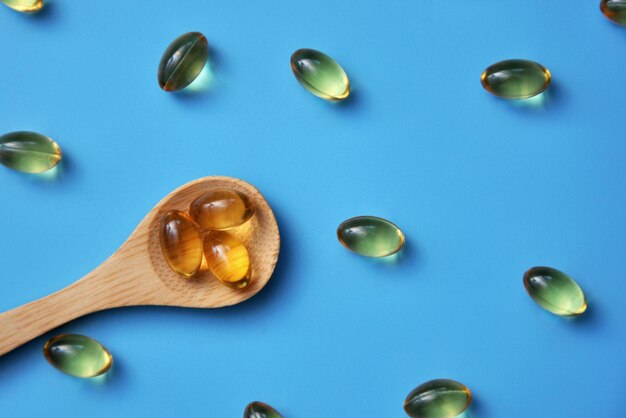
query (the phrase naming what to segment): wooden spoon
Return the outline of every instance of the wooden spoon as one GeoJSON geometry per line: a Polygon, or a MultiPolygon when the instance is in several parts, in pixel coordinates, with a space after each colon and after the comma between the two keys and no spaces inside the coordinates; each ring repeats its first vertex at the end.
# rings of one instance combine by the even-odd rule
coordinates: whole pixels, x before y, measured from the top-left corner
{"type": "Polygon", "coordinates": [[[259,191],[250,184],[234,178],[213,176],[199,179],[186,184],[167,195],[151,210],[121,247],[109,258],[86,276],[62,290],[30,303],[0,314],[0,356],[40,335],[71,320],[93,312],[118,307],[140,305],[162,305],[204,308],[214,308],[237,304],[251,297],[261,290],[270,279],[276,264],[280,247],[279,230],[272,210],[259,191]],[[161,218],[169,210],[186,210],[193,199],[206,191],[220,188],[233,189],[244,193],[248,196],[255,207],[255,214],[247,223],[230,231],[245,244],[250,254],[252,269],[250,286],[241,290],[235,290],[221,284],[204,266],[195,278],[187,279],[171,271],[160,250],[159,233],[161,218]]]}

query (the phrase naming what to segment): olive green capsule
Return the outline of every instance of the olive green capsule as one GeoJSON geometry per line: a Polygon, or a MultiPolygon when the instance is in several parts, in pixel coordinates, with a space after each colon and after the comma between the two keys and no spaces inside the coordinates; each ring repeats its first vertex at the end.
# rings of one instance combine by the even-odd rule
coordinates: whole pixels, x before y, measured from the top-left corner
{"type": "Polygon", "coordinates": [[[626,0],[601,0],[600,6],[602,13],[609,19],[613,22],[626,27],[626,0]]]}
{"type": "Polygon", "coordinates": [[[273,407],[262,402],[254,401],[247,405],[244,412],[244,418],[283,418],[273,407]]]}
{"type": "Polygon", "coordinates": [[[0,0],[0,2],[15,10],[20,12],[31,13],[39,11],[43,8],[43,0],[0,0]]]}
{"type": "Polygon", "coordinates": [[[568,275],[556,269],[548,267],[534,267],[525,272],[523,279],[524,285],[528,293],[534,301],[546,310],[557,315],[564,316],[576,316],[582,314],[587,308],[587,304],[585,296],[579,285],[568,275]]]}
{"type": "Polygon", "coordinates": [[[349,250],[363,256],[374,257],[383,257],[391,255],[400,251],[405,242],[405,237],[401,230],[394,224],[384,219],[372,216],[359,216],[347,220],[341,223],[337,229],[337,236],[341,244],[349,250]]]}
{"type": "Polygon", "coordinates": [[[330,57],[321,52],[311,49],[299,49],[292,54],[291,59],[291,68],[296,78],[304,88],[313,94],[321,98],[332,101],[337,101],[345,99],[350,95],[350,85],[348,77],[342,67],[330,57]]]}
{"type": "Polygon", "coordinates": [[[182,35],[177,38],[168,46],[161,59],[158,71],[158,81],[161,88],[166,91],[176,91],[184,88],[191,84],[201,72],[206,63],[208,56],[208,42],[204,35],[198,32],[190,32],[182,35]]]}
{"type": "Polygon", "coordinates": [[[507,99],[526,99],[537,95],[543,92],[549,87],[551,80],[551,74],[545,67],[538,63],[529,60],[515,59],[511,59],[496,63],[488,67],[481,75],[481,82],[484,88],[489,92],[499,97],[507,99]]]}
{"type": "Polygon", "coordinates": [[[112,365],[113,359],[108,350],[101,344],[97,341],[86,336],[74,334],[64,334],[52,338],[45,345],[43,351],[45,357],[50,364],[62,372],[77,377],[86,378],[98,376],[108,371],[112,365]]]}
{"type": "Polygon", "coordinates": [[[405,411],[410,417],[417,418],[451,418],[456,417],[467,409],[471,403],[472,397],[471,393],[468,387],[456,381],[448,379],[435,379],[422,384],[417,387],[407,396],[404,406],[405,411]]]}
{"type": "Polygon", "coordinates": [[[62,153],[60,148],[57,143],[50,138],[34,132],[21,131],[6,134],[0,137],[0,163],[15,170],[28,173],[40,173],[49,170],[59,163],[62,157],[62,153]]]}

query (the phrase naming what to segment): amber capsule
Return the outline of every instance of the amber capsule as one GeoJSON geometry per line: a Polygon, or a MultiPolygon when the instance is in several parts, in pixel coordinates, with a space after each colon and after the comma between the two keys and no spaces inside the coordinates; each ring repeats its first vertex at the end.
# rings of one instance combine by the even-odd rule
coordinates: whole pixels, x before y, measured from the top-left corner
{"type": "Polygon", "coordinates": [[[451,418],[456,417],[467,409],[471,403],[472,397],[471,393],[468,387],[456,381],[448,379],[435,379],[422,384],[417,387],[407,396],[404,406],[405,411],[410,417],[417,418],[451,418]]]}
{"type": "Polygon", "coordinates": [[[213,275],[222,283],[232,288],[238,289],[245,288],[250,283],[250,261],[248,252],[244,245],[235,237],[228,233],[223,231],[211,231],[204,236],[204,253],[207,264],[213,275]]]}
{"type": "Polygon", "coordinates": [[[520,59],[512,59],[496,63],[488,67],[481,75],[481,82],[484,88],[489,92],[499,97],[507,99],[524,99],[532,97],[543,92],[549,87],[551,80],[551,74],[545,67],[540,64],[533,61],[520,59]]]}
{"type": "Polygon", "coordinates": [[[202,261],[203,248],[201,235],[197,226],[185,213],[174,210],[166,213],[162,219],[160,230],[160,243],[163,254],[170,267],[176,272],[186,277],[190,277],[197,273],[201,265],[202,261]]]}
{"type": "Polygon", "coordinates": [[[296,78],[304,88],[313,94],[319,97],[327,100],[336,101],[346,99],[350,93],[350,85],[348,77],[342,67],[330,57],[323,53],[312,49],[299,49],[292,54],[291,59],[291,68],[296,78]]]}
{"type": "Polygon", "coordinates": [[[582,314],[587,308],[587,304],[585,296],[582,290],[575,280],[563,272],[550,267],[534,267],[525,272],[523,279],[524,285],[528,293],[534,301],[546,310],[557,315],[564,316],[576,316],[582,314]]]}
{"type": "Polygon", "coordinates": [[[626,26],[626,0],[601,0],[600,6],[602,13],[609,19],[615,23],[620,24],[618,25],[626,26]]]}
{"type": "Polygon", "coordinates": [[[94,339],[82,335],[72,334],[64,334],[52,338],[45,345],[43,351],[45,357],[50,364],[59,370],[67,374],[77,377],[86,378],[98,376],[108,371],[112,365],[113,359],[110,353],[104,346],[94,339]]]}
{"type": "Polygon", "coordinates": [[[385,257],[396,253],[401,250],[405,242],[405,238],[402,232],[396,225],[385,219],[372,216],[358,216],[347,220],[341,223],[337,229],[337,237],[341,244],[347,249],[360,255],[371,257],[385,257]]]}
{"type": "Polygon", "coordinates": [[[190,32],[182,35],[177,38],[168,46],[161,59],[158,71],[158,81],[161,88],[166,91],[174,91],[182,89],[192,83],[201,72],[206,63],[208,56],[208,42],[204,35],[198,32],[190,32]]]}
{"type": "Polygon", "coordinates": [[[254,213],[254,208],[249,199],[245,194],[237,191],[226,189],[215,189],[207,192],[201,195],[191,203],[189,211],[190,216],[200,225],[206,228],[214,230],[225,230],[244,224],[254,213]]]}
{"type": "Polygon", "coordinates": [[[40,173],[48,170],[54,167],[61,161],[62,155],[61,149],[57,143],[49,137],[34,132],[22,131],[5,134],[6,135],[0,136],[0,163],[8,167],[22,172],[31,173],[40,173]]]}
{"type": "Polygon", "coordinates": [[[0,0],[0,2],[15,10],[20,12],[31,13],[39,11],[43,8],[43,0],[0,0]]]}
{"type": "Polygon", "coordinates": [[[250,403],[245,409],[244,414],[244,418],[283,418],[274,408],[269,405],[262,402],[255,401],[250,403]]]}

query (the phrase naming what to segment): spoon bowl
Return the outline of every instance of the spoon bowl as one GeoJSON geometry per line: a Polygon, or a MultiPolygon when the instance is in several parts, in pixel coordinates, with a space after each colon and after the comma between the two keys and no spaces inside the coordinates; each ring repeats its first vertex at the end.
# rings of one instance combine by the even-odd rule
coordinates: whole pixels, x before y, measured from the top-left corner
{"type": "Polygon", "coordinates": [[[219,176],[203,177],[183,185],[166,196],[150,211],[120,248],[108,259],[87,275],[64,289],[38,300],[0,314],[0,356],[22,344],[56,327],[81,316],[98,311],[117,307],[141,305],[160,305],[202,308],[217,308],[242,302],[258,293],[270,279],[276,264],[280,248],[280,235],[273,212],[261,193],[253,186],[239,179],[219,176]],[[203,193],[214,189],[231,189],[247,195],[255,209],[255,215],[245,224],[228,231],[244,243],[249,252],[251,263],[251,282],[245,289],[232,289],[220,283],[210,272],[204,263],[199,272],[192,278],[185,278],[171,270],[161,252],[159,237],[162,216],[170,210],[186,211],[193,200],[203,193]]]}

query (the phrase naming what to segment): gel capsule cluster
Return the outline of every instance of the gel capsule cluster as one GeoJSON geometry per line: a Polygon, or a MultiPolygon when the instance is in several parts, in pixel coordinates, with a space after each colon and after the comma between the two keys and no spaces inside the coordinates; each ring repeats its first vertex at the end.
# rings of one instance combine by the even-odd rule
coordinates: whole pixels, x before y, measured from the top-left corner
{"type": "Polygon", "coordinates": [[[242,242],[227,231],[240,226],[247,222],[254,215],[254,207],[248,197],[244,193],[227,189],[216,189],[204,193],[191,202],[188,213],[176,210],[169,211],[162,218],[160,230],[160,242],[163,255],[173,271],[187,278],[193,277],[201,269],[203,258],[212,274],[222,283],[232,288],[239,289],[247,287],[251,279],[251,264],[248,250],[242,242]],[[208,231],[202,235],[203,230],[208,231]]]}

